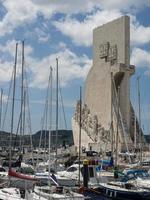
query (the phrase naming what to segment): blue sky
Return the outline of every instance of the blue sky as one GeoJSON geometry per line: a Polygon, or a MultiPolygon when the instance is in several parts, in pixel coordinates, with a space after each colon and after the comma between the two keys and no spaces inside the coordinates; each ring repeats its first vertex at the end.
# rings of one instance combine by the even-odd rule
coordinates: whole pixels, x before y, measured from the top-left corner
{"type": "MultiPolygon", "coordinates": [[[[111,0],[107,1],[101,0],[28,0],[0,0],[0,88],[4,90],[3,101],[3,107],[2,120],[4,117],[4,112],[6,105],[6,101],[8,94],[9,84],[11,77],[14,60],[15,46],[16,41],[25,40],[25,64],[28,77],[30,109],[33,133],[41,128],[41,120],[43,113],[50,66],[53,67],[54,75],[53,79],[55,85],[55,77],[56,57],[59,57],[59,76],[61,85],[67,123],[67,127],[71,129],[71,120],[76,102],[79,97],[79,87],[84,85],[84,81],[89,70],[92,64],[92,29],[126,14],[130,16],[131,26],[131,64],[136,65],[136,72],[131,81],[131,99],[136,112],[138,112],[137,105],[137,89],[136,82],[137,76],[141,76],[140,80],[141,96],[141,111],[142,125],[145,133],[150,133],[150,127],[149,123],[150,117],[150,67],[150,0],[124,0],[111,0]]],[[[17,124],[19,109],[19,101],[17,101],[15,107],[17,111],[15,114],[15,122],[14,133],[17,124]]],[[[60,110],[59,121],[59,127],[65,129],[63,115],[60,110]]],[[[17,75],[17,88],[20,89],[20,64],[18,64],[17,75]]],[[[8,113],[4,129],[10,131],[10,116],[8,113]]],[[[55,91],[53,97],[54,113],[55,105],[55,91]]],[[[21,44],[19,44],[19,52],[21,52],[21,44]]],[[[54,119],[53,123],[55,124],[55,114],[53,114],[54,119]]],[[[19,91],[16,99],[19,98],[19,91]]]]}

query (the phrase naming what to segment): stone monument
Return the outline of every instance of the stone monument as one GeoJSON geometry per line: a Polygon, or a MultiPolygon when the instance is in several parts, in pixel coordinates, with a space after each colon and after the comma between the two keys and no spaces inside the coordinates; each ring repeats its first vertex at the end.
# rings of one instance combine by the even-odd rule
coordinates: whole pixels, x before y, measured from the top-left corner
{"type": "MultiPolygon", "coordinates": [[[[103,142],[106,149],[110,151],[112,142],[116,140],[116,131],[118,126],[119,131],[118,135],[119,147],[120,149],[131,148],[128,146],[132,146],[134,137],[133,122],[134,111],[130,101],[130,77],[134,73],[135,67],[130,65],[130,21],[128,16],[124,16],[120,18],[103,25],[94,29],[93,34],[93,64],[87,76],[85,83],[84,100],[84,104],[82,107],[82,131],[81,142],[84,147],[88,148],[88,144],[95,143],[99,143],[100,147],[103,142]],[[112,123],[113,123],[114,133],[113,137],[111,132],[112,123]]],[[[75,116],[73,117],[72,124],[75,145],[78,146],[79,138],[79,124],[77,120],[79,113],[76,109],[75,116]]],[[[79,107],[79,101],[78,104],[79,107]]]]}

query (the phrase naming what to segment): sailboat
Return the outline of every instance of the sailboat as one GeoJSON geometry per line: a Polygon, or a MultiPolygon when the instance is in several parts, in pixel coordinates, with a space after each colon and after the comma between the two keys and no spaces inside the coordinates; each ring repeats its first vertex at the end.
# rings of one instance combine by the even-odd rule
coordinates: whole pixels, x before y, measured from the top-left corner
{"type": "MultiPolygon", "coordinates": [[[[13,95],[12,112],[12,120],[11,127],[10,144],[10,160],[9,169],[8,173],[9,177],[14,177],[16,179],[20,179],[26,181],[27,181],[27,183],[23,185],[28,185],[30,189],[33,184],[34,184],[33,182],[38,180],[28,175],[22,174],[18,172],[16,172],[13,168],[12,170],[12,166],[11,155],[12,155],[11,151],[12,137],[13,129],[14,113],[14,108],[15,92],[15,86],[16,72],[17,56],[17,47],[16,49],[16,56],[14,74],[14,78],[13,91],[13,95]]],[[[21,95],[21,105],[20,122],[20,128],[23,133],[23,125],[24,127],[23,120],[24,122],[23,115],[24,115],[23,111],[25,103],[24,104],[25,99],[24,94],[24,63],[24,41],[22,41],[22,78],[21,95]]],[[[20,158],[19,162],[21,167],[22,158],[22,154],[18,157],[20,158]]],[[[22,146],[21,150],[23,148],[22,146]]],[[[23,153],[22,151],[21,153],[23,153]]]]}
{"type": "Polygon", "coordinates": [[[0,199],[3,200],[22,200],[25,198],[21,198],[21,194],[19,189],[15,188],[2,188],[4,189],[0,189],[0,199]]]}
{"type": "MultiPolygon", "coordinates": [[[[74,200],[83,200],[84,198],[85,197],[81,194],[71,191],[71,189],[66,188],[62,186],[60,186],[55,175],[50,172],[50,162],[49,165],[49,169],[48,173],[42,173],[41,175],[46,178],[49,185],[45,186],[36,186],[34,187],[33,198],[38,200],[40,198],[44,200],[51,199],[55,200],[59,199],[59,200],[63,199],[74,200]]],[[[56,59],[56,145],[56,161],[55,166],[57,170],[57,160],[58,136],[58,59],[56,59]]],[[[51,126],[50,124],[49,134],[49,162],[50,160],[50,148],[51,126]]],[[[51,78],[49,80],[51,79],[52,80],[52,67],[50,70],[50,74],[51,78]]],[[[51,102],[48,104],[52,106],[52,95],[50,98],[51,102]]],[[[52,85],[52,81],[51,84],[49,82],[49,85],[53,86],[52,85]]],[[[37,177],[41,177],[39,173],[37,177]]],[[[50,122],[51,124],[51,115],[50,117],[50,122]]],[[[51,89],[52,91],[52,88],[51,89]]]]}
{"type": "Polygon", "coordinates": [[[121,179],[119,182],[119,180],[113,181],[106,183],[100,183],[98,188],[95,189],[95,191],[101,192],[104,196],[115,199],[118,200],[116,199],[127,200],[125,199],[132,200],[146,200],[150,199],[150,175],[146,172],[148,171],[141,169],[137,169],[139,170],[127,170],[127,171],[121,179]]]}
{"type": "MultiPolygon", "coordinates": [[[[15,60],[14,68],[13,73],[13,93],[12,102],[11,121],[11,130],[10,135],[9,154],[9,167],[8,172],[4,177],[0,177],[1,178],[7,179],[9,184],[9,187],[7,188],[0,189],[0,198],[1,200],[10,199],[16,199],[21,200],[23,196],[24,198],[25,196],[25,190],[26,188],[31,189],[31,188],[37,179],[34,178],[34,177],[17,172],[11,167],[16,167],[21,166],[22,158],[22,156],[20,155],[18,160],[14,163],[12,161],[12,137],[14,125],[14,115],[15,95],[16,79],[16,75],[17,57],[18,47],[18,43],[16,43],[15,60]],[[20,193],[20,191],[22,192],[24,193],[20,193]],[[17,187],[19,188],[16,188],[17,187]]],[[[22,70],[23,72],[24,62],[24,56],[22,59],[22,70]]],[[[22,42],[22,50],[24,53],[24,42],[22,42]]],[[[23,83],[23,80],[22,81],[23,83]]]]}

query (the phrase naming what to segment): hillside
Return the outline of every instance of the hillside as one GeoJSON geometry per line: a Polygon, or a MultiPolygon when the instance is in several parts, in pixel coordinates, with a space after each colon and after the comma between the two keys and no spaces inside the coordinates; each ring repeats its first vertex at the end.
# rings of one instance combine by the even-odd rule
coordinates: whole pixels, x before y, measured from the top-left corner
{"type": "MultiPolygon", "coordinates": [[[[49,135],[49,131],[43,130],[44,131],[39,131],[32,135],[32,142],[34,147],[38,147],[39,146],[40,136],[41,138],[41,147],[48,147],[49,135]]],[[[58,130],[58,145],[62,145],[65,144],[69,145],[73,145],[73,137],[72,130],[58,130]]],[[[31,142],[30,135],[26,135],[21,137],[15,134],[13,134],[12,137],[12,146],[18,147],[20,144],[20,138],[22,138],[22,145],[24,142],[24,146],[30,146],[31,142]]],[[[10,133],[2,131],[0,133],[0,146],[3,147],[9,146],[10,137],[10,133]]],[[[51,146],[53,147],[55,146],[56,136],[56,131],[51,131],[51,146]]]]}

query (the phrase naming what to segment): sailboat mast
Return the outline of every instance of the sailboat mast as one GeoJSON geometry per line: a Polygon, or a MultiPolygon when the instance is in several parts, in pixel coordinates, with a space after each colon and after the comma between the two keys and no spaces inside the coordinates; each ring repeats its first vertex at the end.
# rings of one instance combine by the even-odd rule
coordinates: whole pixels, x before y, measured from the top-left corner
{"type": "Polygon", "coordinates": [[[137,135],[136,122],[136,116],[134,112],[134,147],[136,150],[137,146],[137,135]]]}
{"type": "Polygon", "coordinates": [[[80,86],[80,109],[79,122],[79,187],[80,185],[80,171],[81,165],[80,167],[81,153],[81,129],[82,123],[81,125],[82,118],[81,114],[82,110],[82,89],[80,86]]]}
{"type": "Polygon", "coordinates": [[[138,104],[139,118],[139,143],[140,147],[139,145],[140,149],[140,161],[142,161],[142,140],[141,125],[141,109],[140,94],[140,76],[137,77],[138,91],[138,104]]]}
{"type": "Polygon", "coordinates": [[[23,111],[24,97],[24,41],[22,41],[22,70],[21,85],[21,106],[20,110],[21,108],[20,119],[20,149],[22,149],[22,137],[24,133],[22,132],[24,132],[23,129],[23,111]]]}
{"type": "Polygon", "coordinates": [[[117,106],[117,110],[118,108],[117,113],[117,123],[116,138],[116,154],[115,165],[117,168],[118,162],[118,150],[119,136],[119,113],[120,99],[120,88],[118,85],[118,91],[117,106]]]}
{"type": "Polygon", "coordinates": [[[14,70],[13,75],[14,73],[13,82],[13,90],[12,105],[11,120],[11,128],[10,137],[9,152],[9,168],[11,167],[11,163],[12,151],[11,146],[12,148],[12,136],[13,132],[14,118],[14,114],[15,100],[15,96],[16,82],[16,73],[17,59],[18,44],[17,42],[16,45],[15,57],[14,70]]]}
{"type": "Polygon", "coordinates": [[[65,112],[63,98],[62,93],[60,85],[60,81],[59,84],[59,89],[60,97],[62,108],[64,118],[65,128],[67,131],[67,124],[65,112]]]}
{"type": "MultiPolygon", "coordinates": [[[[22,125],[23,123],[22,127],[23,131],[23,135],[22,135],[23,137],[25,133],[25,129],[26,117],[26,111],[25,113],[26,109],[26,90],[24,90],[24,94],[22,95],[24,95],[23,106],[23,121],[22,125]]],[[[22,144],[23,148],[22,146],[23,152],[24,154],[24,139],[22,138],[23,139],[22,144]]]]}
{"type": "Polygon", "coordinates": [[[58,147],[58,58],[56,58],[56,141],[55,145],[57,146],[55,146],[56,150],[56,169],[57,167],[57,161],[58,147]]]}
{"type": "Polygon", "coordinates": [[[50,122],[49,129],[49,166],[48,171],[49,169],[49,176],[50,174],[50,161],[51,163],[50,158],[51,158],[50,155],[51,151],[50,153],[51,147],[51,137],[52,123],[52,86],[53,82],[52,84],[53,80],[52,82],[53,70],[51,66],[50,68],[50,98],[49,102],[50,100],[49,107],[50,105],[49,114],[49,124],[50,122]]]}
{"type": "Polygon", "coordinates": [[[113,121],[113,74],[111,71],[111,127],[110,125],[111,129],[111,155],[113,158],[114,150],[114,136],[113,121]]]}
{"type": "Polygon", "coordinates": [[[2,125],[1,121],[2,123],[2,105],[3,101],[2,103],[3,97],[3,89],[1,89],[0,100],[0,131],[2,131],[1,123],[2,125]]]}

